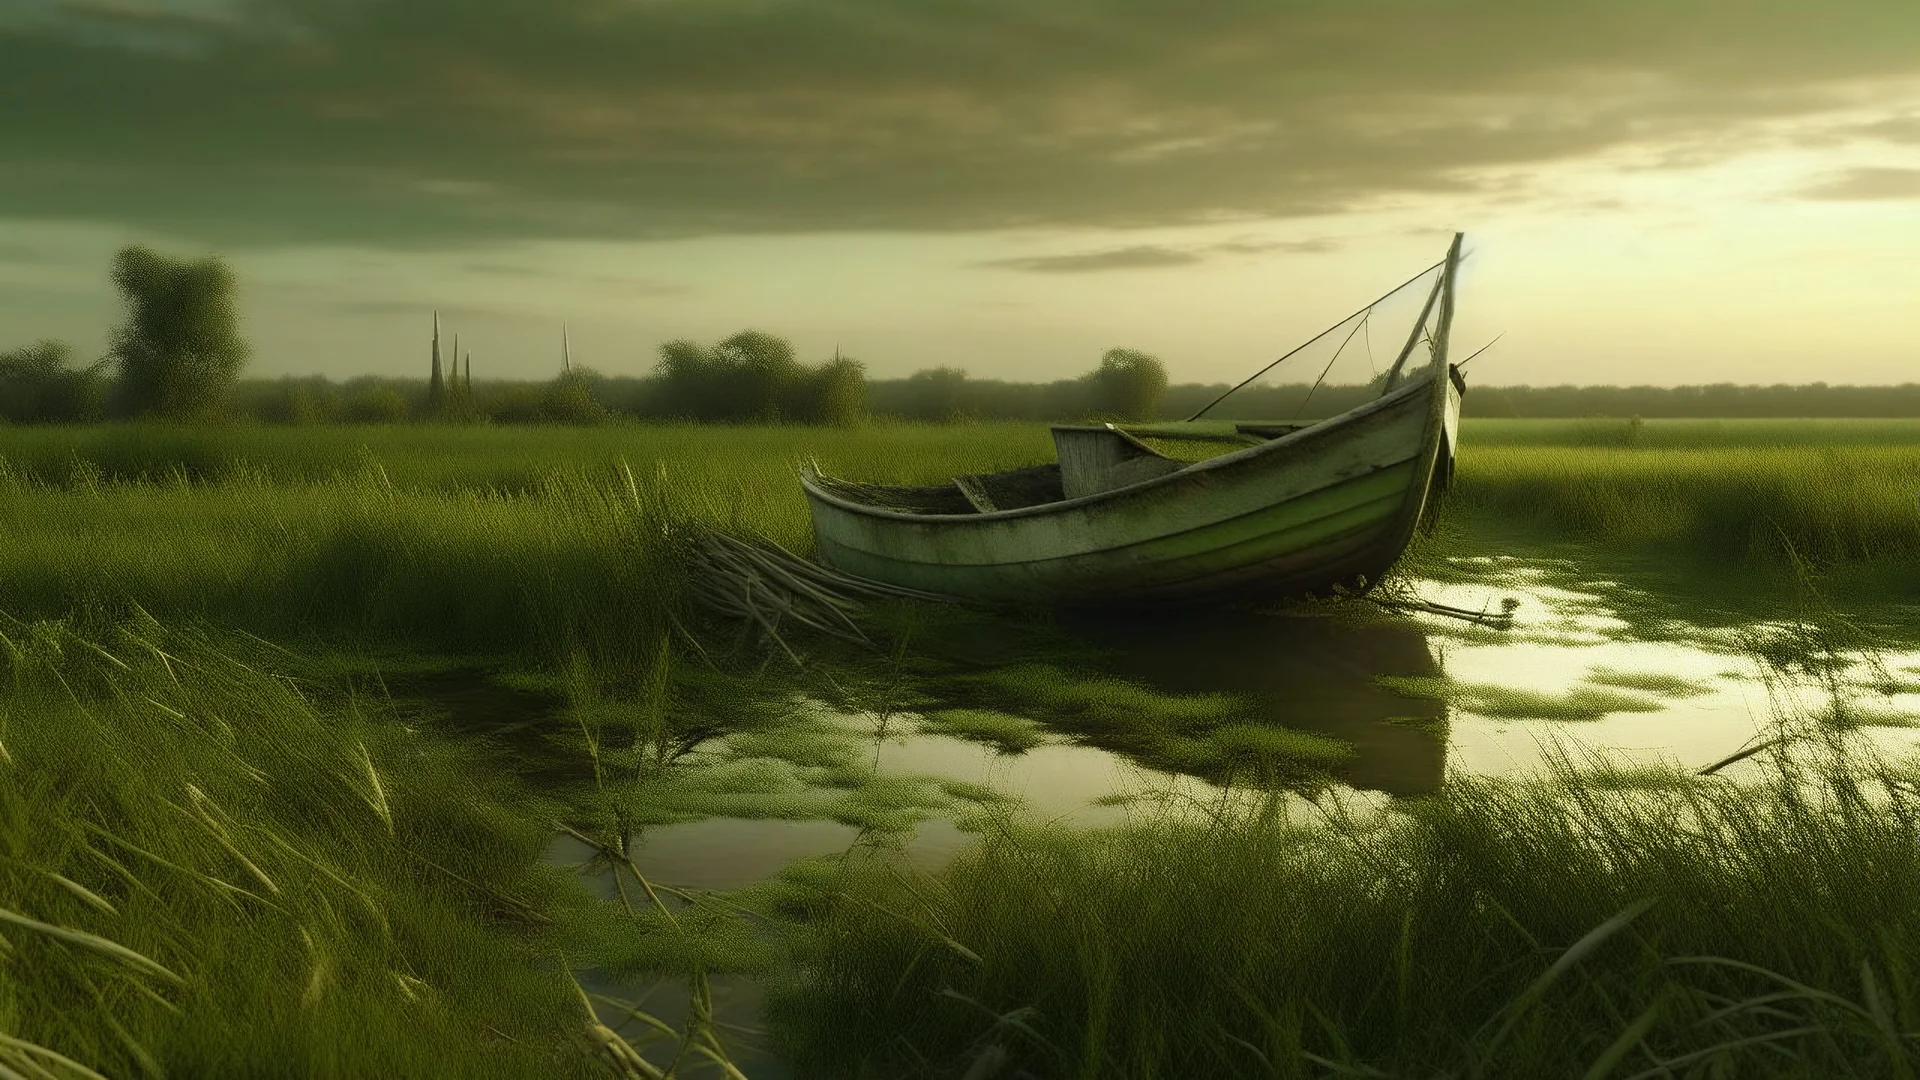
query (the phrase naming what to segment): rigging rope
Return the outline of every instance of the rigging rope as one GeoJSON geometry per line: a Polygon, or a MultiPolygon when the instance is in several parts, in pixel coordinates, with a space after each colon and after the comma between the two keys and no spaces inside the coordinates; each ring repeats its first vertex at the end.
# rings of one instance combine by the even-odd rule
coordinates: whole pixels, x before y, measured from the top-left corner
{"type": "Polygon", "coordinates": [[[1297,419],[1303,411],[1310,400],[1352,338],[1369,324],[1373,308],[1369,307],[1354,330],[1349,333],[1307,393],[1291,419],[1297,419]]]}
{"type": "Polygon", "coordinates": [[[1369,313],[1374,307],[1447,264],[1444,259],[1425,269],[1363,307],[1324,330],[1220,395],[1187,418],[1187,422],[1198,420],[1208,411],[1229,396],[1261,377],[1284,361],[1291,358],[1353,320],[1369,313]]]}

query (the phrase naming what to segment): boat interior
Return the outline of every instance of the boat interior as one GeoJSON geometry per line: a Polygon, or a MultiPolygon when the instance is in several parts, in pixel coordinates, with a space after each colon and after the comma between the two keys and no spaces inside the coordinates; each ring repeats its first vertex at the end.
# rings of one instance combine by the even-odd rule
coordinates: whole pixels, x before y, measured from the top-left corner
{"type": "Polygon", "coordinates": [[[1199,461],[1286,435],[1310,425],[1275,423],[1184,423],[1119,427],[1112,424],[1053,426],[1057,463],[988,474],[955,476],[949,484],[922,486],[898,486],[867,484],[816,475],[813,481],[824,490],[848,500],[895,511],[933,515],[967,515],[1032,507],[1095,494],[1176,472],[1199,461]]]}

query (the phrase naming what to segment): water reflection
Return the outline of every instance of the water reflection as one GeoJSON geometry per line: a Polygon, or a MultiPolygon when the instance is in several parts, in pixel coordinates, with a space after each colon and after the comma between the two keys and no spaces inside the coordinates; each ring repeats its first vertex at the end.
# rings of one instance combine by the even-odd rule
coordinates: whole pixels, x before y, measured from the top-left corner
{"type": "MultiPolygon", "coordinates": [[[[858,828],[828,820],[750,819],[715,817],[636,830],[630,839],[633,863],[649,880],[687,891],[731,891],[771,878],[792,861],[803,857],[838,855],[850,849],[860,837],[858,828]]],[[[576,838],[562,834],[551,841],[546,860],[561,865],[584,865],[592,860],[596,851],[576,838]]],[[[603,872],[590,876],[591,887],[606,900],[620,896],[611,873],[603,872]]]]}
{"type": "MultiPolygon", "coordinates": [[[[732,1075],[716,1063],[695,1055],[680,1054],[675,1040],[660,1037],[659,1030],[633,1016],[630,1010],[612,1002],[623,1003],[678,1031],[684,1031],[691,1019],[691,986],[685,978],[671,976],[656,978],[622,978],[599,972],[577,973],[582,988],[593,997],[596,1018],[636,1045],[642,1056],[658,1068],[676,1065],[674,1076],[723,1078],[732,1075]]],[[[786,1080],[793,1073],[777,1055],[761,1020],[765,988],[758,980],[735,974],[707,975],[714,1031],[734,1067],[753,1080],[786,1080]]]]}
{"type": "Polygon", "coordinates": [[[1437,789],[1444,775],[1447,753],[1446,706],[1441,702],[1403,696],[1379,686],[1375,676],[1434,677],[1442,674],[1423,627],[1404,621],[1365,622],[1339,618],[1234,612],[1063,615],[1062,627],[1111,653],[1110,671],[1170,693],[1224,692],[1246,694],[1255,702],[1255,720],[1331,736],[1355,745],[1356,755],[1336,771],[1339,778],[1355,787],[1413,796],[1437,789]]]}
{"type": "MultiPolygon", "coordinates": [[[[1499,593],[1523,598],[1512,632],[1495,634],[1454,624],[1430,623],[1429,632],[1448,641],[1444,663],[1452,685],[1467,692],[1454,710],[1451,731],[1453,765],[1478,774],[1533,771],[1559,749],[1597,752],[1618,761],[1703,767],[1768,734],[1774,724],[1826,710],[1835,689],[1849,698],[1865,739],[1882,751],[1906,756],[1915,749],[1910,726],[1920,722],[1920,684],[1910,686],[1892,675],[1914,660],[1908,651],[1830,655],[1834,683],[1792,678],[1770,670],[1752,641],[1782,627],[1757,621],[1716,629],[1684,622],[1629,585],[1585,578],[1575,564],[1505,557],[1455,560],[1459,581],[1421,581],[1417,591],[1431,599],[1471,608],[1499,593]],[[1646,699],[1646,705],[1611,709],[1596,718],[1555,716],[1572,696],[1596,692],[1646,699]],[[1659,608],[1659,617],[1626,615],[1659,608]],[[1504,702],[1486,691],[1508,691],[1504,702]]],[[[1728,771],[1734,776],[1763,766],[1758,759],[1728,771]]]]}

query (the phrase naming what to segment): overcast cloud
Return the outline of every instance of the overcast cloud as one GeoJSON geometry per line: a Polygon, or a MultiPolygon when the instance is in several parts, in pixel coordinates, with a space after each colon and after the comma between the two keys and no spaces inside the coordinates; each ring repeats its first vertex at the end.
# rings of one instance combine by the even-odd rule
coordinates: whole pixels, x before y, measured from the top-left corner
{"type": "MultiPolygon", "coordinates": [[[[645,237],[851,229],[964,230],[1022,226],[1145,226],[1325,213],[1400,194],[1481,191],[1488,172],[1634,145],[1671,146],[1697,159],[1739,150],[1742,126],[1855,101],[1872,82],[1920,72],[1920,5],[1846,0],[1821,4],[1692,0],[1375,0],[1163,2],[1128,0],[100,0],[12,0],[0,28],[0,201],[17,215],[115,221],[229,244],[347,242],[405,247],[538,237],[645,237]]],[[[1887,178],[1851,177],[1827,194],[1880,191],[1887,178]]],[[[1877,138],[1912,139],[1912,119],[1889,118],[1877,138]]]]}

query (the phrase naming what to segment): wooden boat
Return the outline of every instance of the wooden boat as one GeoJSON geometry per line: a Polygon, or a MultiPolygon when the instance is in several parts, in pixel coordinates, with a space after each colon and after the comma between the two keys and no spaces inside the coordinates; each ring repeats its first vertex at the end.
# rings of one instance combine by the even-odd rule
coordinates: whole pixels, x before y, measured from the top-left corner
{"type": "Polygon", "coordinates": [[[1464,381],[1447,357],[1461,238],[1456,235],[1423,309],[1378,398],[1313,424],[1201,424],[1060,426],[1052,429],[1059,462],[925,487],[879,486],[846,481],[803,468],[801,478],[812,512],[819,559],[842,573],[904,588],[976,600],[1070,606],[1155,603],[1236,603],[1370,589],[1399,557],[1451,481],[1464,381]],[[1197,462],[1179,461],[1151,444],[1185,438],[1236,440],[1240,448],[1197,462]],[[1429,349],[1425,363],[1407,366],[1424,333],[1429,349]]]}

